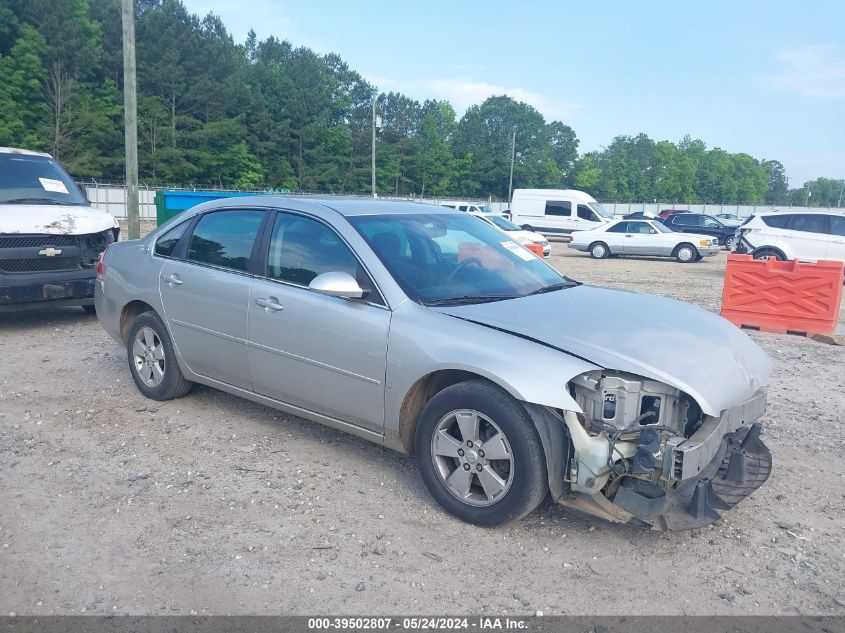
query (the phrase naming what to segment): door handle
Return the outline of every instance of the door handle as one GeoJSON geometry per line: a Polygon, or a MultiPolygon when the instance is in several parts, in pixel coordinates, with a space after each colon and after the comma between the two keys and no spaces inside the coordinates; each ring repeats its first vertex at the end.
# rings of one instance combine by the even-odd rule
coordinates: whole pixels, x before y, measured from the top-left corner
{"type": "Polygon", "coordinates": [[[256,298],[255,303],[266,310],[274,312],[284,310],[283,306],[279,303],[277,298],[270,296],[272,297],[266,298],[256,298]]]}
{"type": "Polygon", "coordinates": [[[176,273],[172,274],[162,275],[161,279],[166,283],[172,287],[174,286],[181,285],[183,282],[176,273]]]}
{"type": "Polygon", "coordinates": [[[630,238],[633,236],[631,235],[625,235],[626,238],[630,238]]]}

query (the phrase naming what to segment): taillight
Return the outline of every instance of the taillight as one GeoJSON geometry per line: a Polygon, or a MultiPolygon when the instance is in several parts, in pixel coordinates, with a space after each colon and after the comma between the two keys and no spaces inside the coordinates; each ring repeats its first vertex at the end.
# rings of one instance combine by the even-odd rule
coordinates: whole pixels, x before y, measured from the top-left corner
{"type": "Polygon", "coordinates": [[[108,249],[107,245],[103,251],[99,253],[98,260],[96,276],[99,281],[104,281],[104,258],[106,253],[108,249]]]}

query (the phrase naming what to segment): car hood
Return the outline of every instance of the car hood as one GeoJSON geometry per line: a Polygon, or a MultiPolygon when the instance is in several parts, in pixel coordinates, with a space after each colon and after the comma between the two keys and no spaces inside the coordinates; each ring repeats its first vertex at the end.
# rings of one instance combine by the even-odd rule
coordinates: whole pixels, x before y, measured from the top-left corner
{"type": "Polygon", "coordinates": [[[708,240],[713,240],[715,236],[709,235],[688,233],[684,232],[674,232],[671,234],[674,237],[682,239],[697,240],[705,239],[708,240]]]}
{"type": "Polygon", "coordinates": [[[117,221],[108,213],[93,207],[70,205],[52,205],[0,204],[0,234],[37,234],[82,235],[100,232],[118,226],[117,221]]]}
{"type": "Polygon", "coordinates": [[[543,244],[547,241],[545,237],[537,233],[531,231],[523,230],[517,231],[508,231],[507,234],[513,238],[511,239],[523,238],[521,239],[526,239],[536,244],[543,244]]]}
{"type": "Polygon", "coordinates": [[[628,372],[658,380],[678,388],[693,397],[706,414],[717,415],[749,398],[768,382],[772,363],[761,348],[735,326],[720,317],[694,306],[663,297],[582,285],[575,287],[517,299],[480,304],[431,308],[439,312],[524,337],[574,355],[606,369],[628,372]]]}

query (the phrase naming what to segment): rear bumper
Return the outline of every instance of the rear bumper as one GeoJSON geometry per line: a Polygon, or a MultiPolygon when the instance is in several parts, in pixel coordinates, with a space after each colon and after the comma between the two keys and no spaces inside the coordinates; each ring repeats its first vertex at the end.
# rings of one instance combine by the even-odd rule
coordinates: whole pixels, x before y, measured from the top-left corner
{"type": "Polygon", "coordinates": [[[65,272],[29,273],[16,275],[8,274],[0,274],[0,312],[8,312],[74,305],[92,305],[94,301],[94,289],[96,270],[92,269],[65,272]]]}
{"type": "Polygon", "coordinates": [[[588,249],[588,245],[574,244],[570,242],[571,243],[567,244],[568,247],[582,252],[586,252],[588,249]]]}

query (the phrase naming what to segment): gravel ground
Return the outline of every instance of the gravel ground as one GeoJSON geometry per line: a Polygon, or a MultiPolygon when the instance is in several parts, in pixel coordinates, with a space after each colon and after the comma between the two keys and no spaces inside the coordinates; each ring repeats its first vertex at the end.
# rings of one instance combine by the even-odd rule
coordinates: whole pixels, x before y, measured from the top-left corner
{"type": "MultiPolygon", "coordinates": [[[[845,614],[845,505],[843,423],[845,411],[845,349],[794,336],[751,332],[775,363],[764,435],[775,457],[770,482],[710,528],[683,533],[660,534],[578,518],[547,502],[521,523],[506,529],[482,529],[461,523],[439,510],[425,489],[411,459],[350,436],[202,387],[181,400],[161,403],[141,398],[129,375],[123,349],[79,309],[0,315],[0,590],[0,614],[276,614],[320,612],[334,614],[535,614],[845,614]]],[[[555,242],[552,264],[581,281],[668,295],[716,311],[719,307],[725,255],[687,266],[667,260],[592,260],[555,242]]]]}

